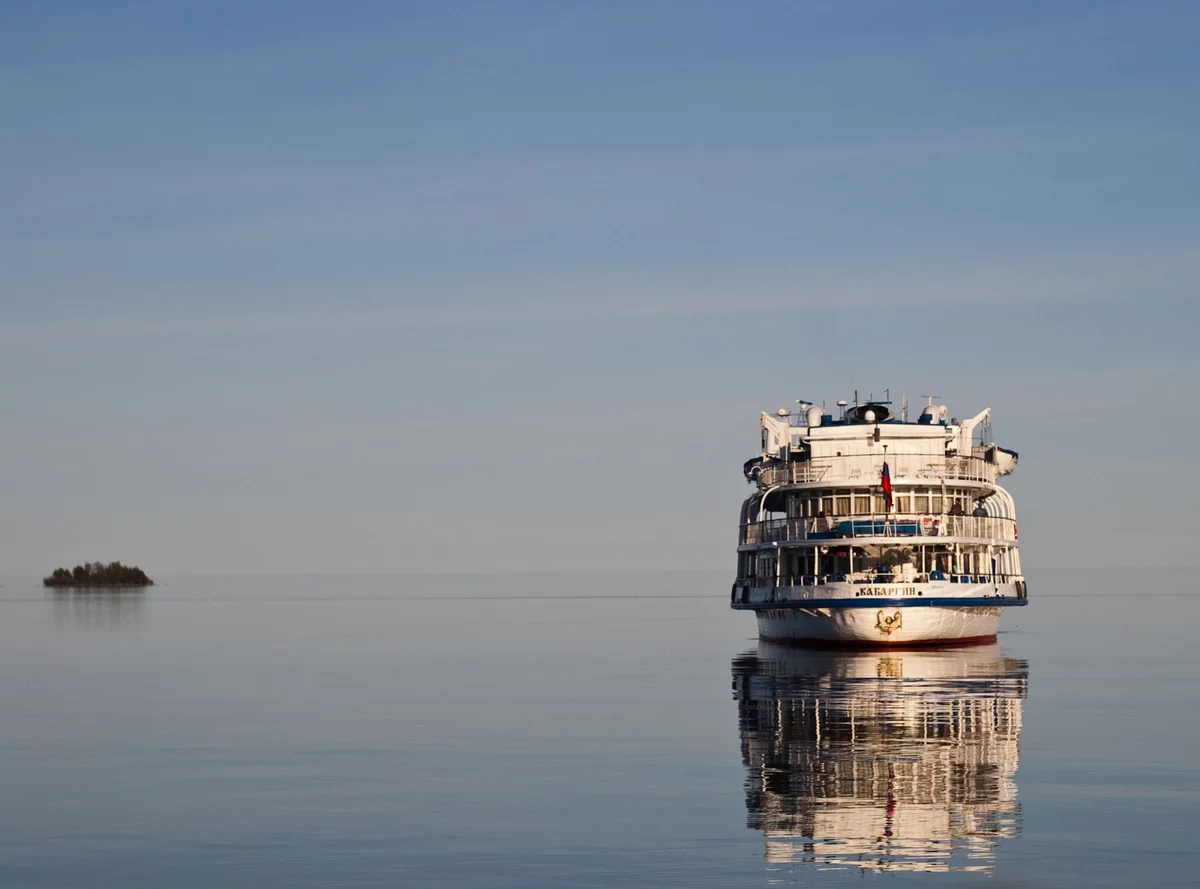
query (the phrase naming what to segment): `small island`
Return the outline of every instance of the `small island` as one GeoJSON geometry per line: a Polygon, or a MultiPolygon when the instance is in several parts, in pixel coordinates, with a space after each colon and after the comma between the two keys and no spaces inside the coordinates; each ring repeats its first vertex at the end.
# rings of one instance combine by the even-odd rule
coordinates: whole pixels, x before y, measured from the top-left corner
{"type": "Polygon", "coordinates": [[[118,588],[137,588],[151,586],[155,583],[137,566],[129,567],[117,562],[106,564],[95,562],[76,566],[72,569],[58,568],[49,576],[43,579],[43,586],[57,588],[105,589],[118,588]]]}

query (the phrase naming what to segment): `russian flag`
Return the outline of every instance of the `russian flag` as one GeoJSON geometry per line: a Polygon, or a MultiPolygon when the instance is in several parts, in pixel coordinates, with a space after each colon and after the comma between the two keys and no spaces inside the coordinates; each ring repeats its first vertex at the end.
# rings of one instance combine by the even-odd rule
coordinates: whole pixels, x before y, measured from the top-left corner
{"type": "Polygon", "coordinates": [[[886,508],[890,513],[893,503],[892,487],[889,468],[887,462],[885,461],[882,468],[881,475],[881,484],[885,498],[886,508]]]}

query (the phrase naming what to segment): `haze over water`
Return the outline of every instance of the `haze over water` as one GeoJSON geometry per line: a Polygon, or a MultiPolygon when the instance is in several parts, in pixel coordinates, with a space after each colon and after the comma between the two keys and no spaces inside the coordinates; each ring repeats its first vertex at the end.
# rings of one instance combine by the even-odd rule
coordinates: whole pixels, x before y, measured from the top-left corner
{"type": "Polygon", "coordinates": [[[1123,595],[1133,577],[1033,578],[1030,607],[1006,616],[998,644],[954,651],[845,654],[759,647],[750,616],[729,611],[725,574],[331,578],[291,577],[178,578],[144,593],[45,593],[30,580],[8,579],[0,603],[0,774],[10,802],[0,817],[0,886],[750,886],[898,882],[923,885],[1089,886],[1186,885],[1195,879],[1193,840],[1200,797],[1194,744],[1200,725],[1188,600],[1167,573],[1142,575],[1136,611],[1123,595]]]}

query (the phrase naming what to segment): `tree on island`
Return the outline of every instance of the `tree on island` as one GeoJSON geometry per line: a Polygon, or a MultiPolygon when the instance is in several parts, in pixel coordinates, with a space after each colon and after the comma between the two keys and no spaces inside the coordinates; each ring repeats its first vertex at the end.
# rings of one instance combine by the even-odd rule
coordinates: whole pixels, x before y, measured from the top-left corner
{"type": "Polygon", "coordinates": [[[114,587],[144,587],[153,585],[153,581],[137,566],[129,567],[115,561],[106,565],[99,562],[94,562],[77,565],[74,569],[58,568],[49,576],[42,580],[45,587],[109,588],[114,587]]]}

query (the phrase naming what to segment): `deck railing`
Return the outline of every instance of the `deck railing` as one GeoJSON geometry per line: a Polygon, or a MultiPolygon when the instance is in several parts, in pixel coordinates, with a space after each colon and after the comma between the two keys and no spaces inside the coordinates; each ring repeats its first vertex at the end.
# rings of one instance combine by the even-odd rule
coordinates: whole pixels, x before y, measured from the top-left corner
{"type": "MultiPolygon", "coordinates": [[[[956,456],[940,457],[927,454],[892,454],[886,455],[892,482],[915,480],[925,481],[938,480],[964,480],[994,483],[997,477],[997,467],[978,456],[956,456]]],[[[762,470],[759,476],[759,485],[764,488],[782,484],[802,484],[822,481],[835,464],[842,463],[850,469],[846,478],[849,482],[858,481],[863,471],[857,464],[864,460],[864,454],[840,457],[831,457],[772,465],[762,470]]],[[[876,459],[881,469],[885,456],[881,452],[876,459]]]]}
{"type": "MultiPolygon", "coordinates": [[[[894,583],[869,572],[857,572],[851,575],[834,573],[821,575],[800,575],[776,577],[739,577],[731,588],[731,604],[760,605],[774,603],[800,603],[821,597],[820,587],[830,583],[848,582],[855,584],[894,583]],[[795,587],[808,587],[810,591],[803,590],[795,596],[795,587]]],[[[1016,599],[1027,600],[1028,590],[1023,575],[997,572],[986,574],[963,574],[935,571],[899,583],[916,586],[938,581],[971,586],[986,585],[1014,584],[1016,599]]],[[[989,604],[987,597],[980,597],[980,604],[989,604]]],[[[952,586],[947,590],[952,597],[955,591],[952,586]]],[[[848,597],[839,597],[851,601],[848,597]]]]}
{"type": "MultiPolygon", "coordinates": [[[[833,582],[847,582],[853,584],[922,584],[938,580],[943,580],[953,583],[972,584],[1009,583],[1024,579],[1022,575],[1002,572],[974,574],[943,572],[939,571],[920,573],[909,579],[903,580],[873,571],[857,571],[851,574],[831,573],[817,576],[811,575],[794,575],[763,579],[761,585],[775,585],[779,587],[800,586],[818,586],[833,582]]],[[[753,585],[758,579],[741,578],[741,582],[749,582],[753,585]]]]}
{"type": "Polygon", "coordinates": [[[741,545],[793,541],[855,539],[887,537],[963,538],[1014,541],[1018,540],[1015,520],[1006,518],[966,516],[930,516],[903,515],[884,518],[859,517],[843,519],[826,517],[777,519],[743,525],[741,529],[741,545]]]}

